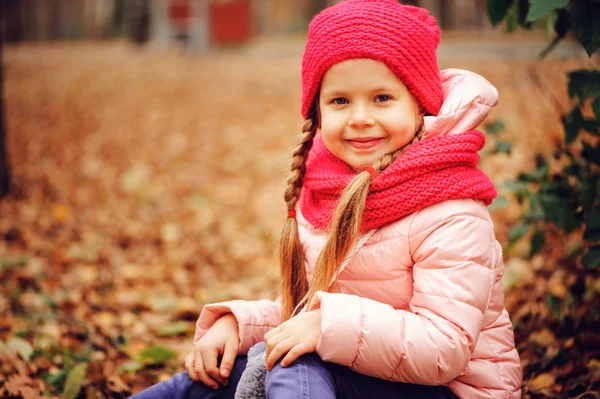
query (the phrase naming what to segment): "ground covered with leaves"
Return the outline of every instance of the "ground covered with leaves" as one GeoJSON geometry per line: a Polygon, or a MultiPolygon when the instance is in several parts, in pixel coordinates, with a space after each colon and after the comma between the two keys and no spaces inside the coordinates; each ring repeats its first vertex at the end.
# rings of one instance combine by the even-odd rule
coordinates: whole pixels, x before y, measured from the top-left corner
{"type": "MultiPolygon", "coordinates": [[[[280,52],[259,47],[251,51],[222,51],[201,55],[177,51],[161,52],[115,43],[13,47],[5,55],[5,98],[8,140],[14,185],[12,194],[0,201],[0,396],[32,398],[47,396],[98,398],[125,397],[183,369],[183,358],[190,349],[194,323],[203,304],[230,299],[273,298],[277,292],[276,244],[285,213],[282,195],[290,154],[300,129],[300,48],[295,42],[280,52]]],[[[536,151],[550,151],[562,138],[559,114],[569,110],[565,72],[588,64],[585,60],[485,61],[467,57],[459,62],[441,61],[441,66],[470,69],[487,77],[500,91],[501,100],[487,121],[492,124],[481,163],[508,200],[492,206],[497,236],[505,248],[507,305],[512,317],[525,376],[524,398],[597,398],[600,385],[599,280],[566,255],[582,241],[579,235],[562,236],[558,231],[547,231],[546,247],[530,260],[530,247],[526,239],[508,245],[521,208],[502,184],[533,165],[536,151]]]]}

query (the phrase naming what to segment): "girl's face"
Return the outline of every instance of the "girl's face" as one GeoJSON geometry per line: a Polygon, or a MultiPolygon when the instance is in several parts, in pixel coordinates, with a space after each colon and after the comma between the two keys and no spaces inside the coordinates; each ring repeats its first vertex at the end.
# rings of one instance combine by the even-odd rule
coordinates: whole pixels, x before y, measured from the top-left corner
{"type": "Polygon", "coordinates": [[[383,156],[405,145],[411,141],[421,119],[417,102],[402,82],[384,63],[369,59],[351,59],[336,64],[325,73],[321,84],[319,101],[321,124],[317,132],[321,133],[325,144],[329,151],[356,170],[361,170],[373,164],[383,156]]]}

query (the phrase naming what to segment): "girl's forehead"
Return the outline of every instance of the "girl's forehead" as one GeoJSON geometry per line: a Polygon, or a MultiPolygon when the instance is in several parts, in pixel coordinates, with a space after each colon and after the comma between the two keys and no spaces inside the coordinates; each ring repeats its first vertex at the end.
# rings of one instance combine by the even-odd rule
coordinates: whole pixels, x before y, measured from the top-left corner
{"type": "Polygon", "coordinates": [[[321,86],[321,91],[326,91],[330,89],[339,90],[342,85],[344,89],[358,88],[365,88],[369,86],[394,86],[405,87],[401,80],[389,69],[385,63],[375,60],[358,58],[360,59],[351,59],[340,62],[334,65],[324,74],[321,86]]]}

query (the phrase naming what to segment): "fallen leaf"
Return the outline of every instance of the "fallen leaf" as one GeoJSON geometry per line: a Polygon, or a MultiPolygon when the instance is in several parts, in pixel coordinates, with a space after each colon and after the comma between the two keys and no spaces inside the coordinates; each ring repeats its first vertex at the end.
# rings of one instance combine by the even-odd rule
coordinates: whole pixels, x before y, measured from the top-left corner
{"type": "Polygon", "coordinates": [[[175,336],[185,334],[193,330],[194,328],[194,324],[189,322],[181,321],[173,322],[164,325],[158,328],[156,332],[158,336],[175,336]]]}
{"type": "Polygon", "coordinates": [[[162,226],[160,231],[160,235],[161,239],[165,242],[174,242],[178,240],[180,238],[181,234],[180,228],[176,224],[170,223],[169,223],[162,226]]]}
{"type": "Polygon", "coordinates": [[[177,305],[177,298],[173,296],[156,296],[150,300],[150,305],[152,310],[156,312],[169,312],[174,311],[177,305]]]}
{"type": "Polygon", "coordinates": [[[556,339],[553,333],[549,329],[545,328],[541,330],[531,333],[529,337],[529,341],[533,343],[537,344],[541,346],[548,347],[556,344],[556,339]]]}
{"type": "Polygon", "coordinates": [[[518,283],[522,283],[533,280],[533,274],[531,269],[531,265],[526,261],[518,257],[513,256],[506,260],[505,267],[505,271],[502,279],[504,290],[508,291],[514,287],[518,283]]]}
{"type": "Polygon", "coordinates": [[[149,347],[139,354],[138,358],[141,363],[147,365],[157,365],[166,363],[169,360],[175,358],[176,354],[170,349],[164,346],[157,345],[149,347]]]}
{"type": "Polygon", "coordinates": [[[140,362],[138,361],[132,360],[126,362],[122,364],[119,368],[120,373],[135,373],[143,369],[144,365],[140,362]]]}
{"type": "Polygon", "coordinates": [[[123,191],[127,193],[132,193],[141,189],[149,184],[150,168],[145,164],[141,163],[135,165],[121,175],[120,180],[120,186],[123,191]]]}
{"type": "Polygon", "coordinates": [[[29,362],[33,353],[33,348],[29,342],[21,338],[17,337],[13,337],[8,340],[6,345],[10,348],[16,351],[25,361],[29,362]]]}
{"type": "Polygon", "coordinates": [[[595,371],[600,371],[600,360],[596,359],[592,359],[588,362],[587,367],[589,369],[595,371]]]}
{"type": "Polygon", "coordinates": [[[64,205],[59,203],[55,204],[53,204],[51,210],[53,218],[59,223],[65,223],[70,217],[70,212],[68,208],[64,205]]]}
{"type": "Polygon", "coordinates": [[[26,398],[40,398],[40,391],[33,387],[35,385],[32,379],[29,377],[21,375],[13,375],[8,378],[4,385],[10,396],[14,396],[26,398]]]}
{"type": "Polygon", "coordinates": [[[115,375],[110,375],[107,379],[108,384],[112,392],[119,393],[126,393],[130,391],[128,386],[123,382],[119,376],[115,375]]]}
{"type": "Polygon", "coordinates": [[[528,387],[531,391],[538,392],[542,390],[549,388],[553,386],[555,382],[555,378],[552,374],[548,373],[544,373],[539,375],[529,382],[528,387]]]}
{"type": "Polygon", "coordinates": [[[74,399],[78,396],[83,384],[86,374],[87,363],[80,363],[73,368],[68,374],[62,394],[60,399],[74,399]]]}

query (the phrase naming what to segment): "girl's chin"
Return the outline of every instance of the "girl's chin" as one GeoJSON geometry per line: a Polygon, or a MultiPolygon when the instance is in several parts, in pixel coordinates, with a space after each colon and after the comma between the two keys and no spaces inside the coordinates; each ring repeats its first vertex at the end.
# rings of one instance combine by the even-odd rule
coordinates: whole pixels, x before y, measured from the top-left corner
{"type": "Polygon", "coordinates": [[[369,157],[368,159],[364,159],[356,160],[355,159],[346,161],[352,168],[353,170],[357,172],[365,170],[368,167],[373,165],[377,160],[381,158],[382,157],[369,157]]]}

